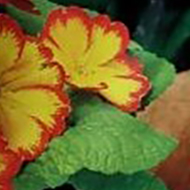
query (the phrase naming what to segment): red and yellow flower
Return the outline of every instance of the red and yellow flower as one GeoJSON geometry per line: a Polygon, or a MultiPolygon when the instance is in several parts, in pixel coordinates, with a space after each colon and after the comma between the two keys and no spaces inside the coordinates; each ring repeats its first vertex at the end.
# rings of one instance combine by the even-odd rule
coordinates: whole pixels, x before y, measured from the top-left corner
{"type": "Polygon", "coordinates": [[[66,82],[78,88],[89,89],[99,93],[99,94],[125,111],[134,111],[139,107],[139,103],[142,97],[147,93],[150,88],[150,85],[146,77],[142,75],[142,68],[136,59],[133,59],[126,55],[126,50],[129,43],[129,36],[127,28],[121,22],[111,22],[107,16],[102,15],[94,17],[90,17],[84,10],[76,7],[65,8],[52,11],[43,30],[40,38],[44,45],[50,48],[54,55],[54,60],[60,63],[63,67],[66,73],[66,82]]]}
{"type": "Polygon", "coordinates": [[[6,184],[5,175],[7,180],[17,172],[22,161],[34,159],[37,156],[45,149],[49,140],[56,135],[62,133],[65,128],[64,120],[68,116],[69,106],[69,102],[67,97],[62,90],[65,76],[61,67],[55,63],[51,62],[52,58],[51,52],[40,44],[37,40],[30,37],[26,37],[16,23],[8,17],[1,14],[0,17],[0,97],[0,185],[5,184],[6,184]]]}

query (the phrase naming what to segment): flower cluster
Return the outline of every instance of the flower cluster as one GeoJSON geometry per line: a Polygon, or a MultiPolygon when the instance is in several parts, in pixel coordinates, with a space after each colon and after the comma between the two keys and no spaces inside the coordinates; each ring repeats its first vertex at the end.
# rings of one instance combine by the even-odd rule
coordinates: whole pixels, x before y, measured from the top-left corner
{"type": "Polygon", "coordinates": [[[67,117],[69,109],[69,100],[62,90],[64,79],[64,73],[58,64],[52,62],[52,53],[35,39],[24,35],[16,23],[8,17],[4,15],[0,15],[0,44],[1,48],[0,53],[0,133],[0,183],[7,184],[5,181],[15,174],[24,160],[29,160],[33,159],[42,152],[47,145],[49,139],[61,133],[65,128],[64,118],[67,117]]]}
{"type": "Polygon", "coordinates": [[[125,111],[134,111],[138,108],[140,100],[147,92],[150,87],[146,77],[142,75],[142,69],[137,60],[127,56],[126,52],[129,42],[129,36],[127,28],[121,22],[111,22],[107,16],[102,15],[92,18],[83,10],[76,7],[72,7],[67,9],[59,9],[54,11],[50,14],[40,38],[44,45],[52,50],[54,57],[54,61],[59,62],[65,70],[66,76],[66,82],[75,87],[91,90],[98,93],[111,102],[125,111]]]}
{"type": "Polygon", "coordinates": [[[67,118],[70,110],[70,104],[66,94],[62,89],[66,82],[72,88],[90,90],[100,95],[124,111],[137,111],[141,98],[148,92],[150,85],[146,77],[142,75],[142,68],[136,59],[132,58],[125,53],[129,43],[129,36],[127,28],[121,22],[111,22],[107,16],[97,16],[92,18],[82,9],[75,7],[71,7],[66,9],[59,9],[51,12],[42,32],[38,38],[30,37],[24,34],[20,28],[12,19],[5,15],[0,14],[0,112],[0,190],[11,189],[10,179],[19,171],[23,161],[35,159],[46,147],[50,139],[60,134],[66,129],[65,118],[67,118]]]}

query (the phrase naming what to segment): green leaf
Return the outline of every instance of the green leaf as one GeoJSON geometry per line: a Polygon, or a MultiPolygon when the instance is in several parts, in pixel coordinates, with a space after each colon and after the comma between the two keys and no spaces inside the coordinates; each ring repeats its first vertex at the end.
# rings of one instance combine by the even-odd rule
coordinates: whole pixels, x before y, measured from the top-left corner
{"type": "Polygon", "coordinates": [[[120,172],[125,174],[129,174],[151,168],[166,158],[176,146],[176,140],[168,138],[164,135],[156,132],[146,124],[141,122],[132,116],[123,112],[108,104],[104,103],[97,98],[92,98],[91,96],[80,94],[73,97],[74,104],[71,124],[74,125],[61,137],[54,139],[46,152],[33,163],[29,164],[17,178],[15,182],[16,190],[38,190],[42,189],[42,186],[55,187],[60,185],[67,181],[69,177],[84,168],[94,171],[106,174],[114,174],[120,172]],[[35,188],[31,187],[33,183],[36,183],[35,188]],[[37,181],[39,180],[39,187],[37,187],[37,181]]]}
{"type": "Polygon", "coordinates": [[[91,172],[86,170],[84,170],[71,177],[70,182],[76,189],[85,190],[167,190],[167,189],[162,181],[161,181],[151,174],[147,172],[139,172],[135,174],[130,176],[119,174],[111,175],[113,176],[104,175],[100,173],[91,172]]]}
{"type": "Polygon", "coordinates": [[[57,6],[58,8],[58,4],[50,2],[49,0],[31,0],[35,6],[40,12],[43,16],[47,16],[47,15],[51,10],[56,8],[57,6]]]}
{"type": "Polygon", "coordinates": [[[152,85],[152,89],[150,93],[145,99],[144,103],[147,104],[160,96],[174,81],[176,74],[175,67],[164,58],[161,58],[154,54],[146,51],[140,46],[137,43],[133,42],[130,45],[129,49],[129,53],[133,56],[138,57],[140,61],[140,63],[142,63],[144,67],[144,73],[149,79],[152,85]]]}
{"type": "Polygon", "coordinates": [[[35,6],[37,10],[41,11],[40,12],[40,15],[37,15],[26,12],[19,9],[11,5],[7,6],[7,10],[8,14],[18,21],[18,22],[27,34],[35,35],[41,31],[46,20],[48,14],[51,10],[59,7],[58,5],[48,1],[49,0],[31,0],[35,6]]]}
{"type": "MultiPolygon", "coordinates": [[[[81,4],[81,0],[80,1],[76,1],[76,2],[75,4],[75,0],[73,3],[69,1],[67,1],[69,2],[65,1],[60,4],[61,5],[57,4],[59,2],[54,3],[49,1],[50,0],[32,0],[32,1],[36,7],[41,13],[44,18],[46,18],[48,14],[49,14],[51,10],[58,8],[66,8],[66,6],[77,6],[78,3],[77,2],[80,2],[81,4]]],[[[96,16],[98,13],[96,11],[88,10],[90,9],[85,9],[85,7],[83,7],[88,13],[89,14],[92,16],[96,16]]],[[[91,3],[92,5],[92,2],[91,3]]]]}
{"type": "Polygon", "coordinates": [[[34,35],[41,31],[42,28],[44,23],[45,23],[45,17],[39,15],[35,15],[18,9],[16,7],[9,5],[11,6],[7,6],[7,10],[8,14],[16,20],[18,20],[17,21],[26,33],[33,35],[34,35]]]}

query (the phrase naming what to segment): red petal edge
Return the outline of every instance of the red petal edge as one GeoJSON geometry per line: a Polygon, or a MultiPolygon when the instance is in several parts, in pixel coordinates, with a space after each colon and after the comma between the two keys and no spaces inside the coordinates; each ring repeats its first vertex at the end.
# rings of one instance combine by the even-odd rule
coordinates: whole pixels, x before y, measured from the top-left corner
{"type": "Polygon", "coordinates": [[[22,163],[22,159],[17,155],[11,151],[9,150],[3,149],[5,150],[0,150],[0,153],[3,158],[4,161],[6,165],[7,166],[5,170],[1,172],[0,177],[0,181],[1,183],[8,180],[18,173],[18,172],[20,168],[22,163]]]}
{"type": "Polygon", "coordinates": [[[19,155],[25,160],[31,161],[32,160],[40,155],[44,150],[47,146],[49,141],[54,137],[59,135],[65,131],[66,130],[66,126],[65,119],[69,116],[70,110],[70,101],[66,94],[63,93],[62,89],[60,89],[58,85],[58,87],[53,87],[45,85],[33,85],[35,86],[30,86],[17,89],[18,90],[25,90],[29,89],[40,90],[44,90],[48,92],[55,93],[58,98],[62,103],[62,107],[59,108],[55,114],[55,115],[52,116],[54,119],[53,129],[47,130],[47,128],[45,124],[40,120],[38,118],[34,117],[33,118],[39,125],[41,128],[43,132],[41,136],[40,144],[38,144],[38,146],[33,149],[34,154],[31,154],[30,152],[20,149],[18,155],[19,155]]]}
{"type": "Polygon", "coordinates": [[[40,41],[44,41],[45,39],[49,39],[58,49],[59,47],[59,46],[57,42],[53,39],[52,38],[49,34],[50,34],[51,26],[53,26],[56,21],[58,20],[65,25],[70,18],[80,18],[80,19],[86,27],[88,30],[88,35],[90,38],[90,34],[92,26],[92,21],[86,12],[83,11],[83,9],[76,7],[70,7],[66,9],[57,9],[52,11],[49,15],[46,23],[44,27],[40,37],[40,41]]]}
{"type": "Polygon", "coordinates": [[[40,37],[40,40],[44,41],[42,40],[48,39],[58,48],[60,47],[59,46],[57,42],[49,35],[50,33],[51,26],[58,20],[62,22],[64,26],[68,19],[78,17],[76,18],[80,18],[88,30],[89,42],[89,46],[90,44],[90,39],[92,32],[93,25],[98,25],[103,28],[105,29],[105,33],[108,32],[112,31],[122,38],[122,42],[120,50],[116,56],[118,56],[121,54],[125,53],[129,43],[129,32],[127,28],[123,23],[119,22],[111,22],[111,21],[108,16],[104,15],[97,16],[93,18],[85,12],[85,10],[81,8],[72,6],[74,7],[69,7],[65,9],[61,9],[53,10],[50,14],[45,25],[40,37]]]}
{"type": "MultiPolygon", "coordinates": [[[[40,155],[46,146],[47,142],[53,137],[62,133],[65,127],[64,120],[64,118],[68,116],[69,112],[69,105],[70,105],[68,97],[64,95],[62,90],[64,82],[65,77],[64,72],[61,66],[56,63],[52,63],[50,62],[52,57],[51,51],[47,48],[41,44],[40,44],[38,39],[32,38],[34,37],[24,36],[24,35],[18,24],[8,16],[3,14],[0,14],[0,33],[5,30],[13,32],[18,42],[18,46],[20,49],[20,51],[17,59],[19,59],[23,51],[24,46],[27,41],[31,42],[32,43],[38,43],[38,46],[39,50],[48,63],[50,63],[46,65],[52,67],[57,67],[58,71],[60,74],[60,78],[57,84],[58,85],[48,86],[43,86],[43,85],[28,87],[31,88],[42,88],[45,90],[50,91],[56,94],[59,99],[63,102],[63,105],[67,105],[68,106],[63,108],[63,107],[59,109],[55,115],[53,116],[55,121],[54,126],[56,126],[53,131],[49,131],[48,133],[43,130],[42,137],[39,148],[36,148],[36,152],[35,155],[32,155],[21,150],[20,150],[18,154],[22,159],[29,160],[33,160],[36,156],[40,155]]],[[[43,129],[46,127],[39,121],[35,118],[42,128],[43,129]]],[[[0,143],[0,147],[5,147],[5,144],[0,143]]],[[[4,142],[4,138],[2,134],[1,133],[0,138],[1,140],[2,138],[4,142]]]]}
{"type": "MultiPolygon", "coordinates": [[[[139,90],[139,91],[131,93],[132,101],[130,104],[122,105],[115,105],[118,107],[122,110],[124,111],[133,112],[138,110],[139,106],[140,103],[143,97],[149,92],[151,88],[151,84],[150,84],[148,79],[147,77],[143,75],[142,70],[143,72],[143,66],[139,63],[137,58],[133,58],[125,55],[126,65],[130,67],[132,71],[133,71],[131,75],[124,77],[126,76],[121,76],[122,78],[131,79],[135,79],[133,80],[138,81],[141,83],[141,87],[139,90]]],[[[118,77],[120,77],[119,75],[118,77]]]]}
{"type": "Polygon", "coordinates": [[[104,28],[106,34],[107,33],[113,31],[115,33],[122,39],[121,47],[120,48],[120,52],[115,56],[119,56],[120,54],[124,54],[129,44],[129,38],[130,40],[129,32],[128,28],[122,23],[118,21],[112,22],[108,16],[106,15],[100,15],[98,16],[97,16],[92,19],[93,25],[98,25],[102,28],[104,28]]]}
{"type": "Polygon", "coordinates": [[[1,182],[0,183],[0,190],[13,190],[13,186],[10,180],[5,181],[1,182]]]}
{"type": "Polygon", "coordinates": [[[21,52],[21,48],[22,49],[24,45],[25,39],[24,35],[21,29],[17,23],[17,22],[12,19],[8,16],[4,14],[0,14],[0,33],[7,31],[9,32],[11,31],[14,35],[15,39],[16,37],[18,47],[20,50],[21,52]]]}
{"type": "MultiPolygon", "coordinates": [[[[119,108],[123,111],[128,112],[134,112],[138,110],[139,106],[140,103],[143,97],[150,91],[151,87],[151,85],[147,77],[143,75],[143,65],[140,64],[138,60],[138,58],[132,57],[130,57],[125,54],[123,54],[116,58],[117,59],[121,60],[122,61],[118,64],[123,64],[132,69],[130,70],[133,71],[130,75],[122,76],[115,76],[117,77],[127,79],[135,79],[133,80],[138,81],[141,83],[141,87],[139,90],[139,91],[131,93],[132,101],[131,103],[127,103],[123,105],[116,104],[116,103],[109,100],[108,101],[119,108]]],[[[109,88],[109,86],[106,87],[109,88]]],[[[96,90],[97,92],[99,91],[97,90],[96,90]]]]}

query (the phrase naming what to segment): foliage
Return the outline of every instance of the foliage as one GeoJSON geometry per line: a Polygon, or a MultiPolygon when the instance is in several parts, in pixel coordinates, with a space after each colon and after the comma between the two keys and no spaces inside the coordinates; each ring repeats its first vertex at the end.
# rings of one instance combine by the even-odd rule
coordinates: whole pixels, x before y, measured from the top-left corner
{"type": "Polygon", "coordinates": [[[56,138],[50,145],[47,151],[33,163],[29,164],[17,178],[15,183],[16,185],[16,189],[23,190],[39,190],[47,186],[52,188],[60,185],[67,181],[69,177],[85,167],[96,172],[101,172],[105,174],[114,174],[120,172],[124,174],[133,174],[133,173],[151,168],[166,158],[175,147],[176,145],[175,141],[155,131],[146,124],[138,120],[132,116],[122,112],[110,105],[102,102],[102,101],[89,95],[79,93],[78,95],[74,94],[72,99],[74,103],[71,121],[72,127],[61,137],[56,138]],[[31,185],[35,183],[35,186],[31,185]]]}

